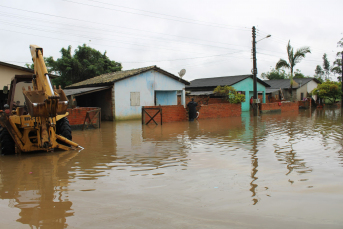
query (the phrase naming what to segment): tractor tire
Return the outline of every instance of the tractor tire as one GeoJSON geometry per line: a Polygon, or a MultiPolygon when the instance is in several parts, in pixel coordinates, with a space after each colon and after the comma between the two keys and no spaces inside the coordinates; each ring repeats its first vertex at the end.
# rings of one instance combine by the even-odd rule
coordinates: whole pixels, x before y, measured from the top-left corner
{"type": "Polygon", "coordinates": [[[1,128],[0,133],[1,152],[1,154],[7,155],[11,155],[15,154],[15,143],[11,136],[6,128],[1,128]]]}
{"type": "MultiPolygon", "coordinates": [[[[56,134],[60,135],[68,139],[68,140],[72,140],[72,134],[71,127],[67,118],[68,117],[65,117],[56,122],[56,134]]],[[[57,140],[58,143],[67,146],[71,146],[59,140],[57,140]]]]}

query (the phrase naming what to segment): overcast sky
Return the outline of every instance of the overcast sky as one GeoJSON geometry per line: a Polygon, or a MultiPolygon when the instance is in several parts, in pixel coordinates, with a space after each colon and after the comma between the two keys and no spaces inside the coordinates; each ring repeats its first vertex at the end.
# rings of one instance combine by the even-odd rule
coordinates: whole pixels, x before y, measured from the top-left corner
{"type": "Polygon", "coordinates": [[[327,53],[331,66],[339,49],[336,44],[343,36],[342,16],[343,0],[328,0],[324,1],[308,0],[285,1],[271,0],[241,0],[237,1],[223,0],[127,0],[123,1],[111,0],[0,0],[0,30],[1,44],[0,61],[6,62],[22,66],[26,63],[32,63],[28,45],[35,44],[44,48],[44,56],[52,56],[56,59],[61,56],[60,51],[62,47],[72,46],[73,50],[79,45],[86,44],[102,52],[107,51],[108,58],[122,63],[124,70],[155,65],[176,75],[183,67],[187,71],[184,79],[190,81],[194,79],[236,75],[250,74],[252,67],[252,57],[251,53],[252,35],[251,29],[253,25],[258,29],[257,40],[261,39],[270,34],[270,38],[257,42],[257,61],[258,75],[271,69],[281,57],[286,59],[286,46],[289,40],[295,49],[308,45],[312,51],[296,68],[306,75],[313,76],[316,65],[322,65],[322,55],[327,53]]]}

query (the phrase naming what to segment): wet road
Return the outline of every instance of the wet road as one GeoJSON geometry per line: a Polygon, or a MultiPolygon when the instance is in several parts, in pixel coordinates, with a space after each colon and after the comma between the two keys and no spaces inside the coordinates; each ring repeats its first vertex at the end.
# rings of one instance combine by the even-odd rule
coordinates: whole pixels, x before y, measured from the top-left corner
{"type": "Polygon", "coordinates": [[[0,157],[0,209],[1,215],[0,228],[262,228],[343,228],[342,210],[343,198],[343,131],[341,109],[331,110],[302,111],[298,114],[291,113],[266,115],[255,118],[245,114],[241,117],[226,119],[203,120],[190,123],[186,122],[144,126],[139,121],[121,122],[103,122],[101,130],[73,131],[73,139],[85,148],[81,153],[73,151],[0,157]]]}

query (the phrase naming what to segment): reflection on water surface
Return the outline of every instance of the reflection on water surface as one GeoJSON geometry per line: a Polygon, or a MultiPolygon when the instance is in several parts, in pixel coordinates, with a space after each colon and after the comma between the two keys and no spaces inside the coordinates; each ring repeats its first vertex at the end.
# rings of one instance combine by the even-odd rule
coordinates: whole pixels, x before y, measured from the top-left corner
{"type": "Polygon", "coordinates": [[[75,131],[72,138],[86,149],[79,153],[74,151],[0,157],[1,181],[0,186],[1,212],[7,212],[0,225],[4,227],[26,228],[28,225],[34,228],[94,228],[108,228],[115,223],[120,228],[151,228],[226,228],[230,226],[236,228],[272,228],[273,222],[285,227],[338,228],[343,222],[340,211],[343,200],[343,185],[341,180],[343,173],[342,122],[341,109],[329,110],[302,111],[298,114],[288,113],[252,117],[247,113],[238,118],[206,120],[165,124],[161,126],[149,125],[143,127],[139,121],[117,122],[105,122],[100,130],[75,131]]]}

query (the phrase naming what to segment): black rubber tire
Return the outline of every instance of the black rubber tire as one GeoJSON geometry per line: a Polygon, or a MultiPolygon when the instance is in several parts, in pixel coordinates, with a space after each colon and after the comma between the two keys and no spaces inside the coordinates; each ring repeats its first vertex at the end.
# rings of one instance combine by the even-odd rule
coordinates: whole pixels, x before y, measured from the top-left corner
{"type": "MultiPolygon", "coordinates": [[[[60,135],[68,139],[68,140],[72,140],[72,134],[71,127],[67,118],[68,117],[65,117],[56,122],[56,134],[60,135]]],[[[68,146],[70,146],[59,140],[57,140],[57,142],[64,145],[68,146]]]]}
{"type": "Polygon", "coordinates": [[[1,128],[0,133],[1,152],[1,154],[7,155],[11,155],[15,154],[15,143],[11,136],[6,128],[2,128],[0,127],[1,128]]]}

